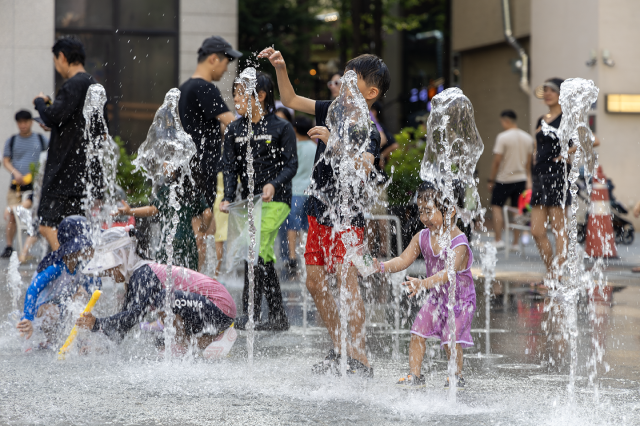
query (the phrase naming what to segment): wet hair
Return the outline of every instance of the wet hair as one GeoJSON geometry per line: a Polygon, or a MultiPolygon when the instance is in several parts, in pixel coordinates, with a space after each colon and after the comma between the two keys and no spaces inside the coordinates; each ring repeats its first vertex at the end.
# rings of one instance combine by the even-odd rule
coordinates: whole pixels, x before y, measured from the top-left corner
{"type": "Polygon", "coordinates": [[[517,120],[517,116],[515,112],[512,110],[505,110],[501,112],[500,117],[503,118],[508,118],[513,121],[515,122],[517,120]]]}
{"type": "Polygon", "coordinates": [[[207,58],[213,54],[217,55],[221,62],[224,58],[228,58],[231,62],[233,58],[224,54],[223,52],[209,52],[200,48],[198,51],[198,63],[201,63],[208,59],[207,58]]]}
{"type": "Polygon", "coordinates": [[[272,78],[268,74],[258,71],[256,73],[256,93],[263,91],[267,94],[266,95],[264,102],[265,111],[264,112],[265,114],[276,111],[275,103],[274,88],[274,84],[272,78]]]}
{"type": "Polygon", "coordinates": [[[350,60],[346,65],[345,70],[354,70],[369,86],[373,86],[379,89],[378,99],[381,99],[385,95],[389,88],[390,84],[390,74],[387,66],[382,59],[372,54],[364,54],[350,60]]]}
{"type": "Polygon", "coordinates": [[[307,135],[313,126],[312,121],[308,118],[304,116],[297,116],[294,121],[294,125],[293,126],[296,132],[301,135],[307,135]]]}
{"type": "Polygon", "coordinates": [[[285,117],[285,119],[291,123],[293,123],[293,118],[289,110],[285,107],[279,107],[281,108],[276,108],[278,109],[274,112],[279,112],[283,114],[285,117]]]}
{"type": "Polygon", "coordinates": [[[52,47],[52,51],[56,58],[58,58],[61,51],[63,53],[69,64],[79,64],[84,65],[86,56],[83,44],[78,39],[73,36],[65,36],[58,39],[52,47]]]}
{"type": "Polygon", "coordinates": [[[19,110],[15,115],[15,120],[17,121],[26,120],[30,120],[32,119],[32,115],[29,111],[25,110],[19,110]]]}
{"type": "MultiPolygon", "coordinates": [[[[446,217],[446,212],[451,205],[449,198],[445,198],[441,189],[435,185],[435,183],[428,181],[423,181],[419,186],[417,192],[417,199],[427,202],[432,201],[437,209],[442,213],[443,217],[446,217]]],[[[459,208],[463,208],[464,204],[464,188],[459,180],[453,180],[453,190],[456,201],[453,207],[459,208]]]]}

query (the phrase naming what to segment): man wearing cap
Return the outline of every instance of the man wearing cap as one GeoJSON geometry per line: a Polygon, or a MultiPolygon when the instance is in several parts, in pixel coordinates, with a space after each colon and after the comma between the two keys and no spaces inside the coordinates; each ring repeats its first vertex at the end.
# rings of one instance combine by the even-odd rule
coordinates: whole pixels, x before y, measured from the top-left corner
{"type": "MultiPolygon", "coordinates": [[[[235,115],[229,111],[219,90],[212,82],[219,81],[227,70],[229,62],[242,56],[240,52],[233,49],[231,45],[220,36],[213,36],[204,40],[198,51],[198,62],[194,75],[180,86],[181,95],[179,103],[180,119],[185,130],[192,138],[197,148],[197,161],[195,173],[196,180],[205,196],[209,206],[213,207],[216,195],[217,174],[221,157],[222,136],[226,127],[235,119],[235,115]]],[[[212,217],[208,233],[212,235],[215,230],[215,222],[212,217]]],[[[199,224],[194,224],[194,232],[199,233],[199,224]]]]}

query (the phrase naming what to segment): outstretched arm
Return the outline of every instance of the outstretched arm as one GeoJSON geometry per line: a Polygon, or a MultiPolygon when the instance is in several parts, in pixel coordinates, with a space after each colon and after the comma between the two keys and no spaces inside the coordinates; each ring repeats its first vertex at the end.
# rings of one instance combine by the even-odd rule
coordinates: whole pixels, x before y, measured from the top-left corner
{"type": "Polygon", "coordinates": [[[400,256],[385,262],[378,262],[377,258],[373,260],[375,265],[380,271],[382,269],[380,265],[382,263],[384,267],[384,272],[388,272],[392,273],[405,270],[418,258],[420,251],[419,241],[420,233],[417,233],[412,239],[409,245],[400,256]]]}
{"type": "Polygon", "coordinates": [[[285,62],[280,51],[277,51],[271,47],[263,49],[259,54],[257,58],[268,58],[276,70],[276,74],[281,101],[285,106],[310,115],[315,115],[315,100],[297,95],[289,79],[285,62]]]}

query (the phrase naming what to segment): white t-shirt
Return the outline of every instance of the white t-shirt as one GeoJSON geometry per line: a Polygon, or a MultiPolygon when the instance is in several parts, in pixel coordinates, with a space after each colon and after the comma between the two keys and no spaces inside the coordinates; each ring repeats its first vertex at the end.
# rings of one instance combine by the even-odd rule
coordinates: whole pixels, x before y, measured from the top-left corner
{"type": "Polygon", "coordinates": [[[494,154],[501,154],[503,158],[500,164],[496,178],[496,182],[501,183],[512,183],[526,181],[527,174],[526,169],[527,161],[532,155],[534,147],[534,141],[531,135],[524,131],[518,128],[514,128],[502,132],[497,136],[495,145],[493,151],[494,154]]]}

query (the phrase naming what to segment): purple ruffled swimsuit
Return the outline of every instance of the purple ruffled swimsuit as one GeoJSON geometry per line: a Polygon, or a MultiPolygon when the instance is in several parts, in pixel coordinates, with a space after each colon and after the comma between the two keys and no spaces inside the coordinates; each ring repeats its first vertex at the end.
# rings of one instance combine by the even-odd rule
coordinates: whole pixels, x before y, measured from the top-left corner
{"type": "MultiPolygon", "coordinates": [[[[457,273],[456,280],[457,284],[454,311],[456,318],[456,342],[464,348],[473,346],[473,340],[471,334],[471,325],[476,307],[476,296],[474,283],[470,268],[473,262],[473,255],[466,236],[462,234],[452,239],[451,245],[452,249],[461,245],[467,246],[469,257],[466,270],[457,273]]],[[[447,303],[450,283],[445,284],[431,289],[426,301],[416,317],[410,332],[424,338],[437,337],[441,339],[441,345],[449,343],[450,334],[447,321],[448,317],[447,303]]],[[[425,260],[427,277],[432,276],[446,268],[445,262],[446,254],[435,255],[431,246],[429,229],[421,231],[419,242],[421,250],[425,260]]]]}

